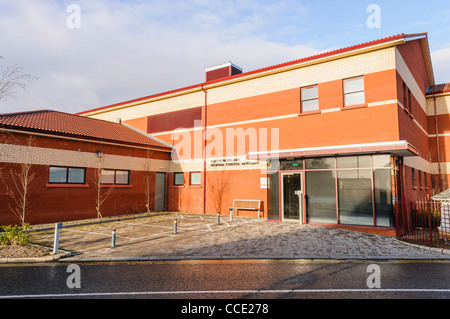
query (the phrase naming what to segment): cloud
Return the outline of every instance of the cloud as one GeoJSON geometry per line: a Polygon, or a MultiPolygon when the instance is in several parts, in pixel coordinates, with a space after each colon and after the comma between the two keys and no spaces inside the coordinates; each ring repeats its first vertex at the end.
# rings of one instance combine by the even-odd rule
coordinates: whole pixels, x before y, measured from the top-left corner
{"type": "Polygon", "coordinates": [[[193,1],[123,1],[89,0],[75,1],[81,9],[81,29],[70,29],[65,22],[71,13],[66,12],[69,1],[36,0],[32,1],[20,0],[0,4],[0,55],[5,57],[4,64],[17,64],[25,68],[27,72],[39,78],[28,91],[18,94],[16,99],[0,103],[0,112],[7,112],[46,108],[76,112],[198,83],[204,81],[204,70],[209,67],[231,61],[248,71],[319,53],[313,44],[298,45],[307,26],[302,18],[309,11],[296,0],[274,1],[197,0],[193,1]],[[294,36],[299,41],[291,41],[294,36]]]}
{"type": "Polygon", "coordinates": [[[436,84],[438,84],[450,82],[450,47],[448,47],[431,52],[432,61],[433,65],[434,72],[436,84]]]}

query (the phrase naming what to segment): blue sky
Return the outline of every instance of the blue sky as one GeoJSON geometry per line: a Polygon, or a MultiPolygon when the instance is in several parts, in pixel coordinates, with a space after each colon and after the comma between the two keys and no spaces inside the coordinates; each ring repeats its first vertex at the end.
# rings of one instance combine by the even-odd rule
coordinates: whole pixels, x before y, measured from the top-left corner
{"type": "Polygon", "coordinates": [[[194,0],[151,1],[87,0],[58,1],[54,0],[0,0],[0,57],[0,66],[20,65],[28,73],[37,77],[28,90],[18,92],[15,97],[0,102],[0,112],[12,112],[39,109],[52,109],[70,112],[77,112],[202,82],[205,68],[231,61],[248,71],[296,59],[401,33],[428,32],[436,78],[436,82],[450,82],[450,1],[360,1],[352,0],[330,1],[299,1],[293,0],[273,1],[242,0],[238,1],[194,0]],[[369,28],[366,22],[371,13],[366,10],[371,3],[380,7],[380,28],[369,28]],[[74,11],[67,12],[69,4],[76,4],[80,10],[78,28],[69,28],[67,21],[74,11]]]}

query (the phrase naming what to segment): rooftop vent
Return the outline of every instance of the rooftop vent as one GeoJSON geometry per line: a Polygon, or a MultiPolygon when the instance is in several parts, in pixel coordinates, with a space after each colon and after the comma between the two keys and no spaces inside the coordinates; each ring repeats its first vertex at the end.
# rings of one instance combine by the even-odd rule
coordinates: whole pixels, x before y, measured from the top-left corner
{"type": "Polygon", "coordinates": [[[227,77],[243,73],[243,69],[237,66],[230,62],[224,64],[213,67],[206,69],[206,82],[216,80],[227,77]]]}

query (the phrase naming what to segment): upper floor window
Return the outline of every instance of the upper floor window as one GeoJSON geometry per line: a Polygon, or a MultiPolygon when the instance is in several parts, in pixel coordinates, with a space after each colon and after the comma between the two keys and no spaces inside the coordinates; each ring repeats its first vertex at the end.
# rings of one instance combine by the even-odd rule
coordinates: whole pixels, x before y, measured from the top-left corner
{"type": "Polygon", "coordinates": [[[344,107],[352,106],[361,105],[365,104],[364,77],[362,75],[361,77],[357,77],[349,79],[345,79],[343,83],[344,89],[344,107]]]}
{"type": "Polygon", "coordinates": [[[84,168],[62,167],[50,166],[49,175],[49,183],[60,184],[85,184],[86,169],[84,168]]]}
{"type": "Polygon", "coordinates": [[[315,111],[319,110],[319,105],[318,86],[316,85],[314,86],[306,87],[301,89],[301,112],[308,112],[315,111]]]}
{"type": "Polygon", "coordinates": [[[411,97],[411,92],[405,82],[403,82],[403,105],[405,109],[411,113],[412,109],[411,102],[412,102],[411,97]]]}

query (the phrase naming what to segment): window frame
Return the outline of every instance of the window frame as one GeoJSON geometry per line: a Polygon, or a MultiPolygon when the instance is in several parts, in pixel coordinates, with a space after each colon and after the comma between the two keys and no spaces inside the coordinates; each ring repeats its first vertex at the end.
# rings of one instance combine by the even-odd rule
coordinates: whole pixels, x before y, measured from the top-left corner
{"type": "Polygon", "coordinates": [[[193,172],[190,172],[189,175],[189,185],[195,186],[199,186],[202,185],[201,176],[201,172],[197,171],[193,172]],[[199,174],[199,176],[200,178],[198,183],[193,183],[192,180],[192,175],[194,174],[199,174]]]}
{"type": "Polygon", "coordinates": [[[319,99],[319,85],[317,84],[313,85],[307,86],[301,88],[300,93],[300,113],[306,113],[317,112],[320,110],[319,99]],[[313,98],[305,99],[303,97],[303,93],[304,91],[310,89],[314,89],[312,88],[317,88],[317,98],[313,98]],[[317,99],[317,109],[311,110],[304,110],[304,102],[316,101],[317,99]]]}
{"type": "Polygon", "coordinates": [[[61,166],[56,166],[50,165],[49,168],[48,184],[59,184],[78,185],[82,185],[86,184],[86,168],[82,167],[61,166]],[[65,170],[65,181],[51,181],[51,172],[52,168],[66,169],[65,170]],[[70,182],[69,179],[70,176],[69,171],[70,169],[83,170],[83,181],[81,182],[70,182]]]}
{"type": "Polygon", "coordinates": [[[362,76],[359,76],[343,79],[342,84],[343,100],[343,104],[344,108],[350,108],[355,107],[362,106],[366,105],[365,83],[365,79],[364,75],[360,75],[362,76]],[[348,81],[353,81],[358,79],[362,79],[363,83],[363,87],[362,90],[356,91],[352,91],[346,92],[345,87],[345,83],[348,81]],[[364,97],[364,102],[362,103],[347,105],[346,102],[346,96],[353,95],[359,93],[363,93],[364,97]]]}
{"type": "Polygon", "coordinates": [[[185,183],[184,172],[176,172],[175,174],[174,172],[173,185],[176,186],[183,186],[185,183]],[[182,183],[177,183],[177,177],[176,179],[177,174],[179,177],[180,175],[183,176],[183,180],[182,183]]]}
{"type": "Polygon", "coordinates": [[[103,185],[130,185],[130,172],[129,170],[113,169],[101,169],[100,176],[100,184],[103,185]],[[112,183],[107,183],[103,182],[102,178],[104,170],[105,171],[114,172],[114,182],[112,183]],[[127,172],[127,183],[118,183],[117,180],[117,172],[127,172]]]}

